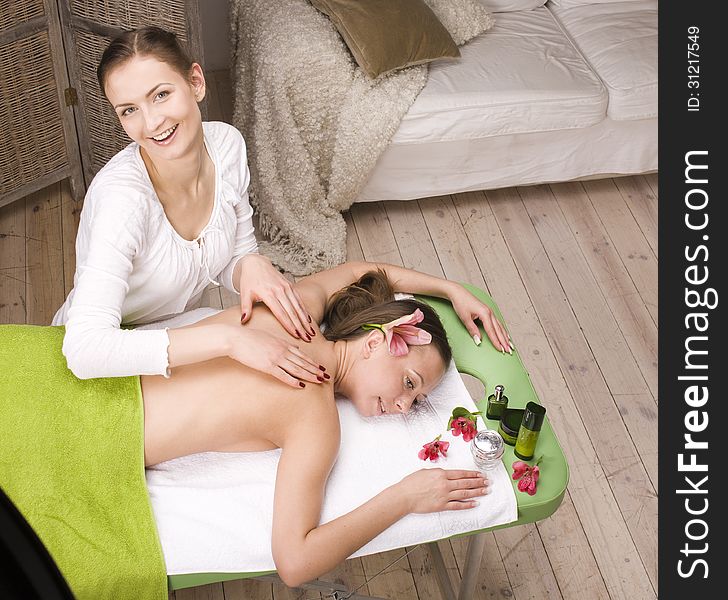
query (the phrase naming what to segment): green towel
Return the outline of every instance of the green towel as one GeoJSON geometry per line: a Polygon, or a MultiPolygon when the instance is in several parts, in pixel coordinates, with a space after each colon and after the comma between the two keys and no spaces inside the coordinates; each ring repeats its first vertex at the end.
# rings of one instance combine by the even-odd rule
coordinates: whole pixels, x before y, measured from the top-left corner
{"type": "Polygon", "coordinates": [[[68,369],[61,351],[64,328],[21,325],[0,325],[0,485],[36,532],[52,556],[78,600],[166,599],[168,594],[165,565],[144,477],[144,416],[139,377],[78,380],[68,369]]]}

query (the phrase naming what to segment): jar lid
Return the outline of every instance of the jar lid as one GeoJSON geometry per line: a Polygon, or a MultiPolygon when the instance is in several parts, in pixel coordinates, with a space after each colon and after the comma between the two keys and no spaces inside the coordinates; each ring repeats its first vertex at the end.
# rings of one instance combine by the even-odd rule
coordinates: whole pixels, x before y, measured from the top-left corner
{"type": "Polygon", "coordinates": [[[525,411],[524,409],[506,408],[501,417],[500,426],[506,434],[515,437],[517,436],[523,417],[525,411]]]}
{"type": "Polygon", "coordinates": [[[504,452],[504,441],[500,434],[491,430],[482,430],[477,433],[472,442],[474,446],[478,449],[479,453],[486,458],[493,459],[500,458],[504,452]]]}

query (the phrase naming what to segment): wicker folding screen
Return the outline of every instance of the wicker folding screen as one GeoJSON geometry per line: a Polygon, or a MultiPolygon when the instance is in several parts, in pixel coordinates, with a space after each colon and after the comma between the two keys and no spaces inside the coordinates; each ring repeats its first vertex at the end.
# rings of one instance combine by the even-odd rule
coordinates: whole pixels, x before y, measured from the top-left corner
{"type": "Polygon", "coordinates": [[[65,104],[65,93],[68,83],[56,0],[0,0],[0,128],[3,138],[0,148],[0,207],[57,181],[70,176],[73,194],[79,196],[83,191],[80,160],[72,107],[65,104]]]}
{"type": "Polygon", "coordinates": [[[203,63],[198,0],[0,0],[0,127],[5,137],[0,147],[0,206],[70,176],[74,198],[79,199],[95,174],[110,158],[130,142],[98,87],[95,71],[102,52],[110,40],[124,30],[147,25],[157,25],[175,32],[198,62],[203,63]]]}
{"type": "Polygon", "coordinates": [[[88,183],[95,173],[117,152],[130,142],[109,105],[100,92],[96,77],[96,68],[104,49],[110,40],[124,30],[149,25],[156,25],[175,32],[186,46],[195,60],[203,63],[198,0],[59,0],[63,33],[72,85],[78,92],[80,115],[78,126],[79,138],[85,178],[88,183]]]}

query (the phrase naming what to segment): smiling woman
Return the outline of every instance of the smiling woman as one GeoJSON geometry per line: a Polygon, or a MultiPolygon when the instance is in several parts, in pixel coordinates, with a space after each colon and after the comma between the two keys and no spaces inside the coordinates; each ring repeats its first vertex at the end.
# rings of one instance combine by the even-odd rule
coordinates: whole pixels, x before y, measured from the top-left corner
{"type": "Polygon", "coordinates": [[[221,122],[202,123],[198,104],[206,95],[203,69],[186,54],[174,34],[152,26],[124,33],[109,44],[102,57],[97,72],[100,87],[133,142],[111,159],[92,181],[85,199],[76,242],[76,270],[73,289],[53,319],[53,325],[66,325],[63,352],[70,368],[78,378],[87,378],[168,373],[172,367],[228,356],[269,374],[300,390],[307,382],[318,384],[318,367],[303,352],[278,337],[262,336],[253,329],[227,329],[223,335],[218,329],[139,331],[126,331],[121,326],[135,326],[164,319],[196,306],[209,283],[221,284],[240,295],[241,325],[249,319],[255,302],[265,303],[286,332],[308,344],[317,333],[296,289],[258,252],[248,194],[249,175],[245,142],[236,128],[221,122]]]}

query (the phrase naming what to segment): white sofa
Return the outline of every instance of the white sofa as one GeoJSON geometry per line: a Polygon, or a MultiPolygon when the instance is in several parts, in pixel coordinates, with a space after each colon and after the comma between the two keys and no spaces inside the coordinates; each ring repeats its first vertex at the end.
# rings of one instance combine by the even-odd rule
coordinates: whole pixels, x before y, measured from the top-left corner
{"type": "Polygon", "coordinates": [[[461,47],[462,58],[455,62],[432,63],[427,83],[402,121],[388,147],[380,157],[357,201],[404,200],[469,191],[576,179],[603,175],[647,173],[657,169],[657,0],[549,0],[481,0],[496,16],[495,27],[461,47]]]}

